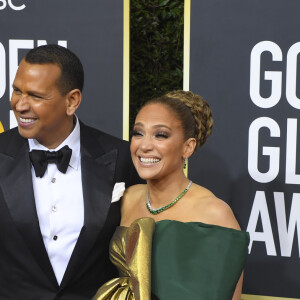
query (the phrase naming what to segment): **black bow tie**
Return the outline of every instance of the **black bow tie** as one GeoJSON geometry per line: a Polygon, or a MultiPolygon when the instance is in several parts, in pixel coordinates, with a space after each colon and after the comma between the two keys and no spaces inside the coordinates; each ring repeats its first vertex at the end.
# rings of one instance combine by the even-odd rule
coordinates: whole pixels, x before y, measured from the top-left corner
{"type": "Polygon", "coordinates": [[[72,150],[66,145],[58,151],[49,151],[37,150],[33,150],[29,153],[30,159],[35,171],[36,177],[43,177],[46,171],[49,162],[50,163],[54,163],[56,164],[59,171],[63,173],[66,173],[72,153],[72,150]]]}

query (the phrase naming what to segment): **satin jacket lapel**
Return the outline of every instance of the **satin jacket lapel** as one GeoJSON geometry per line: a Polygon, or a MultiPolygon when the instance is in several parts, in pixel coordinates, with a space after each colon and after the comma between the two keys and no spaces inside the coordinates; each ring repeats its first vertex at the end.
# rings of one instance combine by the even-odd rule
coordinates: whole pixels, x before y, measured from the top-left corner
{"type": "Polygon", "coordinates": [[[103,227],[111,204],[112,194],[114,183],[114,176],[118,151],[114,149],[106,153],[100,148],[91,143],[91,148],[82,140],[81,149],[81,164],[84,206],[84,225],[82,229],[61,284],[62,289],[72,277],[77,273],[84,262],[90,250],[103,227]],[[98,154],[95,154],[95,149],[97,149],[98,154]]]}
{"type": "Polygon", "coordinates": [[[20,145],[15,145],[16,153],[12,156],[0,154],[3,168],[1,171],[0,185],[3,192],[6,203],[12,218],[26,245],[30,250],[33,257],[41,267],[41,271],[46,273],[52,282],[57,285],[57,282],[51,265],[44,245],[40,230],[35,204],[33,189],[32,185],[31,166],[28,153],[28,145],[27,140],[24,139],[20,145]]]}

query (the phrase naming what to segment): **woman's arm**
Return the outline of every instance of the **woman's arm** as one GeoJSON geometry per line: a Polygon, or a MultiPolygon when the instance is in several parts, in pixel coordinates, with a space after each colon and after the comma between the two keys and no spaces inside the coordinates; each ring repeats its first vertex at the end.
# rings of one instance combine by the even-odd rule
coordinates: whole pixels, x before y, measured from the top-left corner
{"type": "Polygon", "coordinates": [[[243,273],[242,273],[238,282],[236,286],[236,287],[232,300],[240,300],[241,298],[242,287],[243,279],[243,273]]]}

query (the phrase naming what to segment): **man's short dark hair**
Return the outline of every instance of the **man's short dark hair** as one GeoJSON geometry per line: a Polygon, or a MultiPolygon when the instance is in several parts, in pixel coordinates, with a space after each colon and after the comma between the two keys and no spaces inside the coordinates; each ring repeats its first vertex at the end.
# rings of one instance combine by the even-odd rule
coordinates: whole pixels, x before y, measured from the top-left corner
{"type": "Polygon", "coordinates": [[[78,57],[71,51],[64,47],[53,44],[42,46],[30,50],[25,57],[25,61],[31,64],[54,64],[58,66],[61,70],[61,75],[57,82],[58,89],[62,95],[66,95],[70,91],[74,89],[78,89],[81,91],[83,90],[84,80],[84,73],[82,64],[78,57]]]}

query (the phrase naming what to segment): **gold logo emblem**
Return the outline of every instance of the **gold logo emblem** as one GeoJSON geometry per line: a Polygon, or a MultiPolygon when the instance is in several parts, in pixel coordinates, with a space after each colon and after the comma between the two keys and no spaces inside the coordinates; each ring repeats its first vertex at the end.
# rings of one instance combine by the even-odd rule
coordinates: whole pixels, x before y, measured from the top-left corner
{"type": "Polygon", "coordinates": [[[0,133],[4,132],[4,128],[0,120],[0,133]]]}

